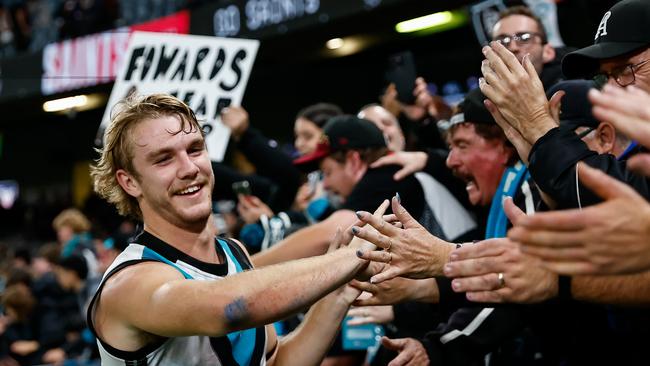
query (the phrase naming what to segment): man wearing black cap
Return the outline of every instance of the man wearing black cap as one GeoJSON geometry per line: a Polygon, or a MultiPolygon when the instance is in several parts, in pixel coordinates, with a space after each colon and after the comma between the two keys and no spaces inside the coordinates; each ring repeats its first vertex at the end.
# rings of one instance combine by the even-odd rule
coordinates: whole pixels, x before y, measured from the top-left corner
{"type": "Polygon", "coordinates": [[[422,187],[416,178],[412,175],[396,182],[391,178],[400,167],[392,165],[379,168],[368,168],[371,163],[388,153],[383,133],[371,122],[354,116],[345,116],[333,117],[324,127],[324,139],[318,146],[315,152],[304,156],[295,161],[296,165],[305,171],[313,171],[319,168],[322,172],[324,188],[330,192],[339,196],[343,201],[339,209],[323,221],[303,229],[286,238],[269,249],[254,256],[253,260],[257,266],[261,266],[278,263],[292,259],[312,256],[322,254],[327,250],[328,242],[338,227],[347,227],[356,221],[355,211],[363,210],[372,212],[383,200],[391,197],[398,193],[403,203],[417,219],[425,218],[423,225],[434,228],[437,224],[433,215],[424,215],[427,210],[422,187]]]}
{"type": "Polygon", "coordinates": [[[594,86],[593,82],[585,80],[570,80],[561,82],[550,88],[548,94],[551,95],[557,91],[562,90],[566,92],[561,108],[560,121],[560,128],[568,130],[573,130],[587,146],[591,150],[599,154],[609,154],[615,157],[619,160],[623,160],[632,152],[637,145],[626,136],[621,133],[609,122],[601,122],[596,119],[592,112],[592,107],[587,98],[588,93],[594,86]]]}
{"type": "Polygon", "coordinates": [[[559,128],[551,130],[534,144],[530,153],[530,171],[542,190],[553,198],[558,204],[559,208],[575,207],[597,203],[602,200],[584,187],[577,193],[574,168],[577,161],[582,161],[632,186],[646,197],[650,194],[647,179],[631,174],[627,169],[625,163],[627,159],[638,151],[637,145],[625,136],[617,132],[611,123],[597,121],[591,111],[591,104],[588,100],[588,91],[595,86],[592,81],[575,80],[559,83],[548,91],[549,96],[559,91],[566,93],[562,100],[559,128]]]}
{"type": "MultiPolygon", "coordinates": [[[[505,235],[508,223],[504,215],[501,202],[504,196],[516,197],[516,201],[528,212],[535,212],[538,200],[534,187],[528,181],[527,169],[519,160],[515,150],[508,142],[503,132],[483,104],[485,97],[478,88],[468,92],[466,97],[450,120],[440,124],[447,132],[450,149],[447,166],[465,185],[465,189],[483,231],[479,236],[486,238],[501,237],[505,235]]],[[[427,258],[418,258],[413,250],[413,255],[405,250],[403,267],[398,275],[406,276],[413,273],[415,267],[423,266],[425,274],[434,275],[436,262],[427,262],[427,258]]],[[[394,246],[414,247],[407,237],[391,237],[394,246]]],[[[371,241],[382,240],[376,236],[364,238],[371,241]]],[[[423,240],[419,245],[426,245],[433,240],[423,240]]],[[[390,279],[387,275],[383,280],[390,279]]],[[[394,262],[393,267],[399,265],[394,262]]]]}
{"type": "MultiPolygon", "coordinates": [[[[519,159],[514,149],[508,142],[503,132],[483,104],[485,97],[478,88],[468,93],[458,107],[458,111],[446,125],[450,150],[446,163],[456,176],[465,181],[467,194],[484,231],[484,239],[505,237],[508,222],[503,211],[503,197],[515,197],[516,203],[528,212],[534,212],[540,199],[534,186],[529,181],[529,175],[525,166],[519,159]]],[[[521,363],[524,355],[510,350],[511,341],[518,331],[522,317],[521,309],[510,307],[493,308],[463,307],[453,312],[446,323],[441,324],[423,339],[431,364],[470,364],[482,359],[488,352],[494,352],[494,357],[521,363]]],[[[442,309],[450,310],[461,304],[452,293],[450,284],[446,278],[436,278],[442,309]]],[[[525,342],[521,338],[516,342],[525,342]]]]}
{"type": "Polygon", "coordinates": [[[650,57],[650,2],[643,0],[625,0],[617,3],[603,16],[595,33],[593,45],[578,50],[568,54],[562,61],[562,71],[568,79],[581,78],[593,78],[601,84],[608,83],[622,86],[633,85],[650,93],[650,64],[647,63],[650,57]]]}

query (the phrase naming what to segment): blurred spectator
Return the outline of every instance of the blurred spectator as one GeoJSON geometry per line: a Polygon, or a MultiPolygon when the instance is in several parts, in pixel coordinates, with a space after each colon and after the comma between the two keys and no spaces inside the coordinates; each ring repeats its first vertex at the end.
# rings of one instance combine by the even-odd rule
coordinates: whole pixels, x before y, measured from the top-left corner
{"type": "Polygon", "coordinates": [[[15,268],[28,268],[31,263],[31,255],[30,250],[24,247],[19,247],[21,248],[16,249],[13,256],[12,267],[15,268]]]}
{"type": "MultiPolygon", "coordinates": [[[[221,115],[223,123],[231,129],[231,145],[236,147],[240,157],[250,165],[250,172],[255,174],[249,174],[231,182],[228,186],[231,195],[236,192],[232,192],[232,183],[239,182],[245,180],[250,184],[251,192],[267,203],[273,211],[280,211],[287,210],[293,202],[300,183],[300,172],[292,165],[290,157],[277,147],[277,143],[267,138],[250,125],[248,113],[245,109],[239,106],[230,106],[222,110],[221,115]],[[271,190],[266,198],[258,188],[261,177],[271,182],[271,190]]],[[[216,182],[215,189],[223,183],[216,182]]],[[[230,195],[221,197],[222,198],[231,199],[230,195]]],[[[224,180],[223,176],[220,180],[224,180]]]]}
{"type": "Polygon", "coordinates": [[[40,345],[36,337],[37,330],[35,324],[31,315],[37,303],[28,286],[22,283],[17,283],[7,288],[2,297],[2,305],[4,306],[7,317],[7,325],[3,336],[9,347],[9,356],[22,365],[31,365],[40,363],[40,345]]]}
{"type": "MultiPolygon", "coordinates": [[[[246,226],[242,228],[241,237],[254,253],[280,240],[289,232],[299,227],[306,221],[304,215],[300,212],[287,211],[294,202],[300,183],[300,172],[293,166],[291,157],[276,147],[277,143],[264,137],[260,132],[250,126],[248,112],[241,107],[231,106],[222,110],[222,122],[231,129],[232,142],[252,165],[256,174],[243,176],[233,183],[246,183],[250,189],[235,192],[228,184],[229,195],[235,193],[239,202],[237,206],[246,226]],[[262,179],[272,182],[272,190],[270,195],[264,195],[259,186],[262,179]]],[[[320,103],[301,110],[296,118],[296,145],[300,153],[314,150],[322,134],[322,127],[329,118],[342,113],[339,107],[325,103],[320,103]]],[[[314,196],[313,184],[319,185],[319,178],[302,187],[297,196],[304,200],[303,205],[293,205],[301,212],[314,196]]],[[[232,180],[221,167],[218,171],[213,163],[214,174],[223,177],[215,185],[215,196],[229,198],[228,194],[219,196],[220,186],[232,180]]],[[[220,210],[217,219],[230,217],[220,210]]],[[[316,217],[322,216],[323,210],[317,210],[316,217]]],[[[327,199],[322,207],[328,207],[327,199]]]]}
{"type": "Polygon", "coordinates": [[[65,349],[69,348],[69,338],[79,338],[78,333],[85,327],[85,322],[81,315],[76,294],[65,290],[59,282],[55,273],[51,272],[44,275],[34,283],[33,292],[37,300],[37,306],[33,314],[37,328],[38,341],[43,352],[42,362],[52,363],[64,360],[66,356],[65,349]]]}
{"type": "Polygon", "coordinates": [[[52,273],[53,267],[52,269],[53,264],[57,262],[60,255],[60,246],[56,243],[48,243],[40,247],[38,251],[36,256],[33,258],[31,266],[31,273],[34,279],[38,279],[48,273],[52,273]]]}
{"type": "Polygon", "coordinates": [[[98,266],[91,235],[89,231],[91,227],[90,222],[83,213],[74,208],[70,208],[63,211],[54,218],[52,225],[57,235],[58,240],[61,245],[61,257],[65,258],[71,255],[76,254],[83,256],[86,260],[89,271],[94,274],[98,273],[97,268],[98,266]]]}
{"type": "Polygon", "coordinates": [[[21,284],[26,286],[31,287],[32,283],[32,278],[30,274],[26,269],[20,268],[14,268],[10,270],[10,271],[7,277],[6,283],[6,287],[8,288],[15,285],[21,284]]]}
{"type": "Polygon", "coordinates": [[[395,152],[404,150],[405,146],[405,137],[396,117],[379,104],[371,104],[366,106],[365,106],[359,111],[358,116],[360,118],[366,119],[374,123],[383,133],[389,150],[395,152]]]}
{"type": "Polygon", "coordinates": [[[316,150],[317,145],[320,141],[323,131],[323,127],[330,118],[344,114],[337,105],[326,103],[318,103],[304,108],[298,112],[294,125],[295,141],[295,146],[298,152],[301,156],[311,153],[316,150]]]}
{"type": "MultiPolygon", "coordinates": [[[[306,107],[298,112],[294,123],[295,147],[300,156],[313,153],[316,149],[323,136],[323,128],[327,121],[334,117],[342,115],[343,111],[336,105],[328,103],[318,103],[306,107]]],[[[323,219],[333,212],[332,206],[335,204],[330,204],[330,197],[324,192],[322,184],[322,177],[317,173],[313,173],[308,178],[308,182],[304,183],[298,190],[294,203],[294,209],[301,211],[305,211],[307,217],[312,223],[323,219]]]]}
{"type": "Polygon", "coordinates": [[[89,246],[90,234],[89,236],[90,223],[86,217],[78,210],[74,208],[70,208],[63,211],[54,218],[52,225],[57,234],[57,238],[62,247],[62,256],[64,257],[68,256],[84,247],[89,246]]]}
{"type": "MultiPolygon", "coordinates": [[[[62,258],[58,264],[54,266],[54,272],[58,282],[63,290],[80,295],[85,285],[85,282],[88,277],[88,268],[85,261],[81,256],[73,255],[65,258],[62,258]]],[[[83,308],[85,301],[78,296],[80,308],[83,308]]]]}
{"type": "Polygon", "coordinates": [[[75,315],[71,314],[67,320],[66,324],[66,342],[62,348],[68,358],[79,358],[86,359],[94,352],[95,346],[95,340],[86,324],[85,317],[87,307],[99,284],[101,278],[97,276],[90,276],[86,262],[82,256],[72,255],[63,259],[54,267],[57,281],[64,290],[75,295],[79,312],[75,315]]]}
{"type": "Polygon", "coordinates": [[[103,228],[95,224],[92,231],[94,247],[99,263],[98,273],[99,275],[103,274],[110,265],[116,256],[128,246],[133,238],[137,235],[137,226],[134,221],[121,217],[121,221],[114,232],[109,235],[103,228]]]}

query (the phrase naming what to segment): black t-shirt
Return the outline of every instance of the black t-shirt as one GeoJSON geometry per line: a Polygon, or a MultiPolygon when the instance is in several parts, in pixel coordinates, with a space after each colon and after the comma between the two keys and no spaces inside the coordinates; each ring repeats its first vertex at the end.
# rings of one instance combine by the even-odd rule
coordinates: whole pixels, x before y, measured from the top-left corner
{"type": "MultiPolygon", "coordinates": [[[[377,168],[369,168],[367,172],[357,184],[341,208],[356,211],[364,211],[373,212],[381,204],[384,199],[391,199],[397,192],[400,195],[401,203],[413,217],[417,220],[422,216],[426,202],[422,188],[418,180],[412,174],[399,181],[394,181],[393,176],[401,167],[396,165],[391,165],[377,168]]],[[[386,212],[391,212],[390,207],[386,212]]]]}

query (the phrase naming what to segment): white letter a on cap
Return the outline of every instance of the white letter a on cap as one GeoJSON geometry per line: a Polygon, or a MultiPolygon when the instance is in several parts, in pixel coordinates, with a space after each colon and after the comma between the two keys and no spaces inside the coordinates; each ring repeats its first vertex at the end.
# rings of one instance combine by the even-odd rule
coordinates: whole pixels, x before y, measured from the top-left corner
{"type": "Polygon", "coordinates": [[[603,36],[607,35],[607,22],[611,15],[611,11],[607,11],[604,15],[600,23],[594,38],[596,40],[600,37],[598,36],[603,36]]]}

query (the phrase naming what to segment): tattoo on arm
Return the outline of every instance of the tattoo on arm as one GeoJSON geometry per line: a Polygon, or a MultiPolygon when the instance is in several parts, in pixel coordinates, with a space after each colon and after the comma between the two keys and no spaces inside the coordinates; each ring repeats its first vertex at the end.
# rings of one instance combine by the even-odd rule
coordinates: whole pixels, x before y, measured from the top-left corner
{"type": "Polygon", "coordinates": [[[247,321],[249,319],[250,315],[248,311],[246,303],[243,297],[238,297],[232,302],[227,305],[224,310],[224,314],[226,319],[227,324],[232,327],[236,327],[247,321]]]}

